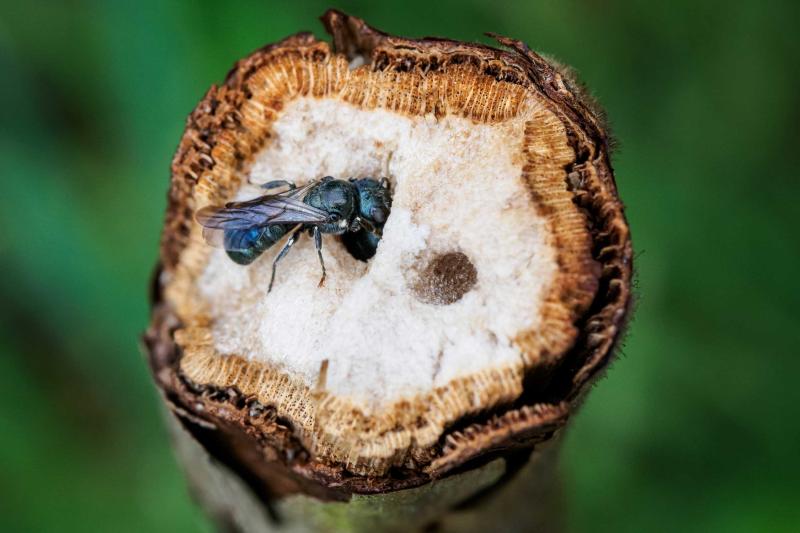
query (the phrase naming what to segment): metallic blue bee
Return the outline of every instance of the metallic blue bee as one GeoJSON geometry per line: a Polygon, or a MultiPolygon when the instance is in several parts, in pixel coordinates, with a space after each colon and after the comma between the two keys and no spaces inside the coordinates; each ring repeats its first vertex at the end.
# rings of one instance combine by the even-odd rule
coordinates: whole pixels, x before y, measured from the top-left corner
{"type": "Polygon", "coordinates": [[[262,187],[269,190],[281,187],[289,187],[285,191],[275,194],[268,194],[248,201],[227,203],[224,207],[205,207],[196,212],[196,219],[204,228],[203,234],[207,242],[214,245],[221,245],[232,260],[241,265],[250,264],[267,249],[289,234],[288,240],[273,261],[271,277],[268,292],[272,290],[277,264],[289,251],[304,230],[313,236],[322,271],[320,286],[324,283],[326,275],[322,252],[322,233],[341,235],[348,250],[358,259],[365,260],[374,255],[391,208],[391,195],[387,179],[376,180],[372,178],[352,179],[348,181],[326,177],[298,188],[292,183],[283,180],[267,183],[262,187]]]}

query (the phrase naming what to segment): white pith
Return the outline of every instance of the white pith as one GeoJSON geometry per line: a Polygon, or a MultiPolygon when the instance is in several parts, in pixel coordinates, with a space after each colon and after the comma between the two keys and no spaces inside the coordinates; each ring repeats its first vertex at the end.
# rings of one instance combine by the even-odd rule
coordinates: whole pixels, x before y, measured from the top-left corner
{"type": "MultiPolygon", "coordinates": [[[[543,218],[537,215],[521,178],[523,116],[490,126],[457,117],[410,117],[383,110],[365,110],[331,99],[300,98],[288,104],[273,125],[272,137],[249,170],[248,180],[254,185],[283,178],[301,184],[328,175],[344,179],[352,177],[389,177],[393,188],[393,206],[376,256],[366,263],[353,259],[335,236],[323,236],[323,251],[328,274],[324,287],[318,288],[320,269],[312,240],[304,235],[279,265],[273,291],[267,294],[272,262],[283,243],[278,243],[250,266],[235,265],[222,250],[214,250],[197,285],[211,306],[215,347],[220,354],[231,354],[277,366],[313,388],[317,384],[323,360],[329,360],[325,388],[332,395],[349,398],[366,411],[446,385],[449,381],[490,368],[517,364],[521,354],[512,339],[521,332],[537,328],[544,291],[556,274],[555,254],[543,218]],[[447,306],[422,302],[411,288],[430,257],[452,251],[465,253],[477,270],[477,284],[459,300],[447,306]]],[[[256,188],[244,185],[237,198],[243,199],[262,194],[256,188]]]]}

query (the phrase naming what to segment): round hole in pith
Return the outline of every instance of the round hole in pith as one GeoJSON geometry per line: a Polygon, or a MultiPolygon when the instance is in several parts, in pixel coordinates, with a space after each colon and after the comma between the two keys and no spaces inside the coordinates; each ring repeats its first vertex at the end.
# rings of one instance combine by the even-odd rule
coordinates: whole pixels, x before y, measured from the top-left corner
{"type": "Polygon", "coordinates": [[[453,251],[435,255],[420,266],[417,277],[411,284],[412,291],[420,301],[435,305],[448,305],[456,302],[474,287],[477,281],[477,270],[466,254],[458,251],[453,251]]]}

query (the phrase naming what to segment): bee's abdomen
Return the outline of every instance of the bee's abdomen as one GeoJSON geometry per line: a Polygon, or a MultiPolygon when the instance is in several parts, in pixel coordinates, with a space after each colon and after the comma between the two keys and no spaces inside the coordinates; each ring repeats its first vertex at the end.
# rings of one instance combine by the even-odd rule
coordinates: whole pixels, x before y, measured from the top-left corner
{"type": "Polygon", "coordinates": [[[243,265],[247,265],[251,263],[266,250],[282,238],[289,230],[289,226],[281,225],[273,225],[271,226],[251,228],[246,230],[229,230],[224,232],[224,247],[229,258],[238,264],[243,265]]]}

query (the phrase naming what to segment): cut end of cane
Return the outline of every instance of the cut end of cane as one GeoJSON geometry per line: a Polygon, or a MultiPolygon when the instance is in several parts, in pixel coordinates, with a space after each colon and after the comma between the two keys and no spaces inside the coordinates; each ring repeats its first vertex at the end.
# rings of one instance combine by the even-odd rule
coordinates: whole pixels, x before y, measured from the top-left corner
{"type": "MultiPolygon", "coordinates": [[[[153,365],[184,410],[208,423],[251,435],[268,430],[266,422],[248,423],[249,405],[268,406],[286,439],[252,444],[292,476],[330,484],[344,476],[369,476],[372,490],[442,475],[468,461],[503,448],[532,445],[557,431],[586,384],[608,360],[627,312],[631,263],[629,234],[608,162],[607,139],[603,125],[569,80],[517,40],[498,38],[507,51],[447,40],[410,40],[384,35],[357,19],[332,10],[322,19],[333,36],[333,47],[304,33],[264,48],[236,64],[223,85],[212,88],[190,117],[173,164],[169,209],[163,239],[159,297],[149,338],[153,365]],[[192,214],[199,208],[259,196],[258,185],[281,179],[301,185],[328,175],[338,178],[388,178],[393,206],[375,255],[365,262],[352,256],[337,236],[323,236],[326,283],[318,287],[320,269],[312,238],[301,238],[279,265],[273,290],[267,293],[273,260],[284,242],[279,242],[246,268],[206,244],[192,214]]],[[[353,490],[366,487],[350,480],[353,490]]]]}

